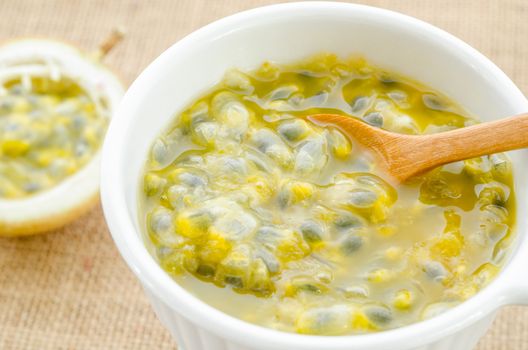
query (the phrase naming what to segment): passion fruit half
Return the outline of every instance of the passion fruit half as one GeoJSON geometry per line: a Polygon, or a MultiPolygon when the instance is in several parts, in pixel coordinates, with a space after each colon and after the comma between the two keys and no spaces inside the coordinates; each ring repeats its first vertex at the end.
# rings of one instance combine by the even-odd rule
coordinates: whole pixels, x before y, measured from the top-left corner
{"type": "MultiPolygon", "coordinates": [[[[101,55],[90,55],[59,41],[36,39],[26,39],[11,42],[0,47],[0,236],[16,236],[40,233],[58,228],[70,222],[89,209],[98,200],[99,182],[100,150],[108,123],[124,93],[123,85],[111,71],[100,63],[101,55]]],[[[109,48],[103,45],[99,53],[105,53],[109,48]]]]}

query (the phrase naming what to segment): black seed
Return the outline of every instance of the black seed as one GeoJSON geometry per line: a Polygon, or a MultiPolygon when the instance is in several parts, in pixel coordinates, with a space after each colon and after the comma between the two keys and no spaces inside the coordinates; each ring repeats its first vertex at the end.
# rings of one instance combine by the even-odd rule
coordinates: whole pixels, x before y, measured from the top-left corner
{"type": "Polygon", "coordinates": [[[290,192],[286,190],[281,190],[283,191],[280,191],[277,198],[280,208],[284,209],[285,208],[291,204],[291,196],[290,192]]]}
{"type": "Polygon", "coordinates": [[[280,271],[280,264],[276,257],[270,252],[265,248],[261,248],[263,249],[259,249],[256,253],[256,257],[261,259],[267,267],[268,271],[272,274],[276,273],[280,271]]]}
{"type": "Polygon", "coordinates": [[[343,254],[348,256],[359,250],[362,246],[364,242],[363,238],[359,236],[353,235],[351,235],[347,237],[341,242],[341,247],[340,247],[343,254]]]}
{"type": "Polygon", "coordinates": [[[360,112],[366,109],[369,103],[369,98],[367,97],[362,96],[355,98],[350,104],[352,108],[352,112],[360,112]]]}
{"type": "Polygon", "coordinates": [[[206,277],[210,277],[214,276],[215,272],[215,268],[209,265],[200,265],[195,272],[201,276],[206,277]]]}
{"type": "Polygon", "coordinates": [[[37,191],[41,188],[40,184],[33,182],[29,182],[24,185],[24,190],[29,193],[35,192],[37,191]]]}
{"type": "Polygon", "coordinates": [[[202,112],[191,116],[191,125],[193,128],[197,126],[199,124],[208,120],[208,116],[206,112],[202,112]]]}
{"type": "Polygon", "coordinates": [[[320,105],[324,103],[325,103],[328,98],[329,94],[328,93],[324,91],[321,91],[311,97],[310,98],[311,103],[316,105],[320,105]]]}
{"type": "Polygon", "coordinates": [[[286,86],[286,87],[279,88],[272,92],[270,98],[268,98],[272,101],[278,100],[282,100],[286,99],[291,96],[291,95],[297,91],[297,88],[293,89],[290,87],[286,86]]]}
{"type": "Polygon", "coordinates": [[[377,194],[371,191],[359,189],[357,189],[350,192],[350,195],[347,203],[355,207],[362,208],[367,208],[373,206],[376,201],[378,197],[377,194]]]}
{"type": "Polygon", "coordinates": [[[243,287],[243,282],[241,278],[236,276],[228,276],[226,277],[225,278],[225,282],[235,288],[242,289],[243,287]]]}
{"type": "Polygon", "coordinates": [[[312,284],[303,284],[298,286],[298,290],[308,292],[314,294],[322,294],[323,291],[317,286],[312,284]]]}
{"type": "Polygon", "coordinates": [[[500,188],[496,187],[487,187],[489,188],[485,188],[480,192],[479,197],[481,203],[486,204],[491,204],[502,207],[505,207],[506,203],[504,191],[500,188]]]}
{"type": "Polygon", "coordinates": [[[229,157],[224,160],[224,170],[234,172],[240,174],[244,174],[246,171],[244,159],[236,158],[229,157]]]}
{"type": "Polygon", "coordinates": [[[0,101],[0,114],[5,114],[9,113],[14,106],[14,104],[12,101],[4,100],[2,101],[0,101]]]}
{"type": "Polygon", "coordinates": [[[24,91],[25,90],[22,85],[18,84],[11,87],[10,92],[11,93],[15,95],[21,95],[24,91]]]}
{"type": "Polygon", "coordinates": [[[159,246],[156,250],[156,254],[159,259],[163,259],[173,253],[173,249],[170,248],[165,246],[159,246]]]}
{"type": "Polygon", "coordinates": [[[315,78],[316,76],[317,75],[313,72],[304,70],[304,71],[299,72],[298,74],[300,78],[315,78]]]}
{"type": "Polygon", "coordinates": [[[279,127],[279,133],[287,140],[292,142],[298,140],[303,133],[303,128],[296,123],[294,122],[288,122],[290,123],[285,123],[280,126],[279,127]]]}
{"type": "Polygon", "coordinates": [[[362,221],[357,217],[350,214],[344,214],[337,217],[334,221],[334,225],[339,228],[343,228],[360,227],[362,226],[362,221]]]}
{"type": "Polygon", "coordinates": [[[318,242],[322,240],[323,232],[323,227],[317,223],[312,221],[307,221],[301,225],[300,229],[303,235],[303,237],[306,241],[310,243],[314,243],[318,242]]]}
{"type": "Polygon", "coordinates": [[[445,110],[447,107],[445,103],[437,96],[430,94],[425,94],[422,96],[422,100],[425,106],[430,109],[435,110],[445,110]]]}
{"type": "Polygon", "coordinates": [[[203,230],[204,230],[208,229],[211,224],[213,220],[213,218],[212,214],[207,211],[203,210],[205,211],[199,211],[188,216],[192,220],[197,220],[197,227],[203,230]]]}
{"type": "Polygon", "coordinates": [[[446,269],[445,268],[441,263],[434,261],[430,261],[426,263],[425,263],[423,267],[423,271],[427,274],[428,277],[437,282],[441,281],[446,277],[447,273],[446,269]]]}
{"type": "Polygon", "coordinates": [[[204,179],[199,176],[189,173],[182,173],[179,177],[180,181],[186,185],[190,187],[196,187],[203,186],[207,183],[204,179]]]}
{"type": "Polygon", "coordinates": [[[378,112],[371,112],[364,116],[364,121],[370,125],[377,127],[382,127],[383,125],[383,116],[378,112]]]}
{"type": "Polygon", "coordinates": [[[391,310],[387,308],[382,306],[370,306],[366,308],[365,313],[370,320],[378,324],[385,324],[389,323],[392,319],[392,315],[391,310]]]}
{"type": "Polygon", "coordinates": [[[385,74],[382,74],[379,78],[380,82],[384,84],[385,85],[393,85],[397,83],[397,80],[389,75],[385,74]]]}

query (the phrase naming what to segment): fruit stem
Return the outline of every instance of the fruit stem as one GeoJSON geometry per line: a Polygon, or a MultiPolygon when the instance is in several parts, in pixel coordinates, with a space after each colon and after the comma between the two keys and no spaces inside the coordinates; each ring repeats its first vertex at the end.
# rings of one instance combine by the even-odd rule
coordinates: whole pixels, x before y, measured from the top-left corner
{"type": "Polygon", "coordinates": [[[114,28],[110,34],[99,46],[95,54],[96,59],[101,60],[120,42],[122,41],[125,35],[125,30],[122,28],[114,28]]]}

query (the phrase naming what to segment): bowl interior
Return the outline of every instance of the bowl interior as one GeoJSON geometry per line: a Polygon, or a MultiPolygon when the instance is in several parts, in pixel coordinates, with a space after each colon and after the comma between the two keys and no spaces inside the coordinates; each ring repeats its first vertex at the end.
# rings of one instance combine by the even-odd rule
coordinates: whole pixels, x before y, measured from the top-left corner
{"type": "MultiPolygon", "coordinates": [[[[266,60],[288,63],[321,52],[332,52],[344,57],[354,54],[359,54],[375,64],[418,80],[447,95],[460,104],[470,113],[484,121],[492,120],[526,111],[523,98],[506,83],[497,78],[494,67],[466,52],[408,24],[392,20],[390,14],[378,13],[374,16],[363,11],[349,12],[331,11],[330,6],[327,11],[312,13],[265,15],[214,35],[194,35],[182,42],[184,49],[172,48],[153,65],[148,78],[148,85],[144,84],[138,97],[134,102],[133,113],[127,116],[128,127],[124,139],[131,140],[122,151],[128,155],[120,159],[124,162],[117,167],[124,170],[121,184],[125,184],[129,212],[137,226],[137,189],[149,148],[154,139],[171,121],[176,113],[184,108],[202,93],[220,80],[226,70],[233,67],[248,69],[254,68],[266,60]]],[[[526,198],[528,189],[520,174],[525,174],[528,167],[525,162],[518,161],[521,151],[511,155],[515,161],[518,198],[526,198]]],[[[521,213],[523,204],[519,203],[521,213]]]]}
{"type": "MultiPolygon", "coordinates": [[[[137,205],[139,183],[150,146],[155,138],[168,126],[175,114],[220,80],[226,70],[233,67],[248,69],[254,68],[266,60],[280,62],[292,62],[320,52],[332,52],[344,57],[354,54],[359,54],[378,66],[406,75],[426,84],[455,100],[470,113],[483,121],[487,121],[528,111],[528,103],[522,94],[502,72],[476,51],[446,33],[411,18],[374,8],[330,3],[303,6],[283,5],[262,9],[228,18],[208,26],[177,43],[156,60],[138,79],[129,90],[109,135],[112,140],[115,180],[112,184],[118,186],[116,195],[125,197],[128,218],[135,226],[135,234],[140,235],[137,205]]],[[[519,212],[525,212],[528,195],[528,163],[520,161],[528,152],[518,151],[511,154],[515,164],[516,187],[519,212]]],[[[526,216],[518,215],[518,232],[526,232],[526,216]]],[[[131,232],[118,234],[130,236],[131,232]]]]}

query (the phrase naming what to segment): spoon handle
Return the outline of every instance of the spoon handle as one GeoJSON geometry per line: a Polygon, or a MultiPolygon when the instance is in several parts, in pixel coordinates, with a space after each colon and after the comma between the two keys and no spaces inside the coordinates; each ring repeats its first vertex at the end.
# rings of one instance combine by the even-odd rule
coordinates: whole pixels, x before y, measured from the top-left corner
{"type": "Polygon", "coordinates": [[[420,163],[423,169],[436,167],[443,164],[490,154],[528,147],[528,113],[519,115],[491,122],[488,122],[446,132],[430,135],[422,140],[419,136],[415,140],[414,145],[408,145],[419,151],[420,157],[424,157],[420,163]]]}

